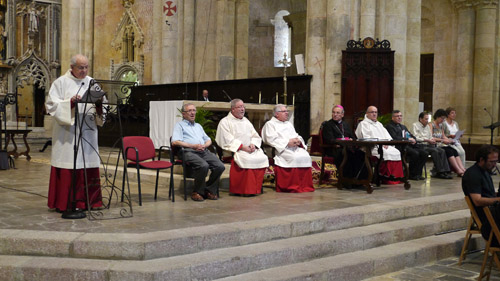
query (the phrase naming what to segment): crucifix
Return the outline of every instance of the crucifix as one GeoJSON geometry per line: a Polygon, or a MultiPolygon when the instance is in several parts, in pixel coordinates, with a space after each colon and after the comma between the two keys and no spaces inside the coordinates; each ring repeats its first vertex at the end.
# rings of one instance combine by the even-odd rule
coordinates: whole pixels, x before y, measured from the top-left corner
{"type": "Polygon", "coordinates": [[[291,60],[289,60],[288,61],[286,52],[285,52],[282,60],[279,60],[278,63],[282,64],[284,68],[283,80],[284,82],[284,104],[287,105],[287,77],[286,75],[287,67],[290,67],[292,64],[291,60]]]}

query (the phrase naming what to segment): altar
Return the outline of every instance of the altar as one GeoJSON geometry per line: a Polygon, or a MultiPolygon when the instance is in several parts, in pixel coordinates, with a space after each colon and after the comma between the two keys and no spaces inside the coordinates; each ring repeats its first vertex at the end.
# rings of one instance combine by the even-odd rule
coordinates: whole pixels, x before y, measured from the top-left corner
{"type": "MultiPolygon", "coordinates": [[[[155,148],[159,148],[161,146],[169,146],[174,125],[178,122],[182,120],[181,109],[184,104],[191,103],[196,106],[197,109],[202,108],[209,111],[230,112],[230,102],[213,102],[184,100],[177,100],[173,101],[150,101],[149,120],[150,124],[149,136],[153,141],[155,148]]],[[[245,103],[246,112],[246,116],[254,126],[257,131],[260,131],[266,121],[272,118],[274,105],[270,104],[265,104],[245,103]]],[[[287,106],[287,108],[290,112],[290,123],[294,121],[293,106],[287,106]]]]}

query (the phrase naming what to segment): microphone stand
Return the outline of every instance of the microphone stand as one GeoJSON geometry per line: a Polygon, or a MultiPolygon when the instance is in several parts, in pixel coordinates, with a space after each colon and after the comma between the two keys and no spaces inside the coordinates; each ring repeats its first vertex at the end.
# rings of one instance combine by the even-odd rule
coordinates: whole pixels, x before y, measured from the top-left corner
{"type": "MultiPolygon", "coordinates": [[[[68,193],[68,206],[66,210],[61,217],[65,219],[81,219],[86,217],[85,212],[76,208],[76,194],[78,190],[77,186],[77,159],[81,137],[82,130],[83,124],[79,124],[79,101],[75,101],[75,113],[74,136],[74,146],[73,165],[72,178],[71,189],[68,193]],[[68,208],[70,204],[71,204],[71,208],[68,208]],[[78,131],[78,136],[76,135],[78,131]]],[[[79,90],[76,95],[77,96],[80,90],[83,87],[84,83],[83,81],[79,90]]],[[[85,101],[85,109],[87,104],[85,101]]],[[[90,91],[90,84],[88,89],[90,91]]],[[[83,149],[82,152],[83,155],[83,149]]]]}

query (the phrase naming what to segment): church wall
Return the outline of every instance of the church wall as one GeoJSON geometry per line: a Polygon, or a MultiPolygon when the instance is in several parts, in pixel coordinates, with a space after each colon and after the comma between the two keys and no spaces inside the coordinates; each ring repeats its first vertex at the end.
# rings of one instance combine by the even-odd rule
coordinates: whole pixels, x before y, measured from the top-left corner
{"type": "MultiPolygon", "coordinates": [[[[272,1],[259,0],[255,1],[249,1],[250,7],[249,12],[249,44],[248,48],[249,52],[248,78],[274,77],[283,76],[283,68],[275,68],[273,64],[274,52],[274,26],[271,22],[277,12],[281,10],[287,10],[291,15],[306,12],[306,1],[302,0],[288,1],[272,1]]],[[[294,64],[288,73],[292,75],[296,74],[294,54],[298,54],[294,50],[293,45],[304,45],[304,38],[292,38],[292,57],[294,64]]],[[[304,20],[305,25],[305,18],[301,18],[291,17],[291,19],[304,20]]],[[[290,53],[286,55],[290,58],[290,53]]],[[[300,46],[297,50],[301,50],[300,46]]]]}

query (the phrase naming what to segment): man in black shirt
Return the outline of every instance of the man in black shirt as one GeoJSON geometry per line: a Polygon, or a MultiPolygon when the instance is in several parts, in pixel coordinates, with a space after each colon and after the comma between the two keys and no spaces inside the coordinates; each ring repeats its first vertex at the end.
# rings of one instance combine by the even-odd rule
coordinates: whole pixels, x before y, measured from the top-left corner
{"type": "MultiPolygon", "coordinates": [[[[411,142],[411,144],[406,146],[406,153],[407,159],[409,163],[409,180],[421,180],[426,179],[422,175],[422,171],[428,157],[428,153],[422,148],[417,145],[415,137],[411,133],[406,126],[402,124],[402,113],[398,110],[394,110],[392,113],[392,120],[386,125],[386,129],[394,140],[399,141],[403,140],[407,140],[411,142]]],[[[395,146],[401,153],[402,158],[404,154],[402,146],[395,146]]]]}
{"type": "MultiPolygon", "coordinates": [[[[332,119],[331,119],[322,123],[322,139],[324,144],[331,144],[336,140],[344,140],[355,139],[349,125],[343,122],[344,113],[344,109],[342,105],[335,105],[332,109],[332,119]]],[[[347,149],[348,159],[344,167],[344,177],[356,177],[359,179],[367,178],[367,173],[366,169],[362,169],[364,158],[364,152],[358,149],[354,150],[347,149]]],[[[326,151],[326,155],[334,158],[334,163],[338,169],[343,160],[342,147],[339,147],[326,151]]]]}
{"type": "MultiPolygon", "coordinates": [[[[492,169],[495,167],[498,161],[498,155],[499,153],[497,148],[489,145],[484,145],[476,152],[476,162],[474,165],[467,169],[462,179],[462,188],[465,195],[469,196],[482,223],[481,233],[484,239],[488,240],[491,229],[491,227],[486,218],[483,207],[492,205],[500,201],[500,197],[495,192],[493,182],[490,174],[492,169]]],[[[499,218],[495,218],[497,222],[497,225],[500,224],[499,218]]],[[[498,246],[498,242],[493,240],[494,245],[498,246]]]]}

